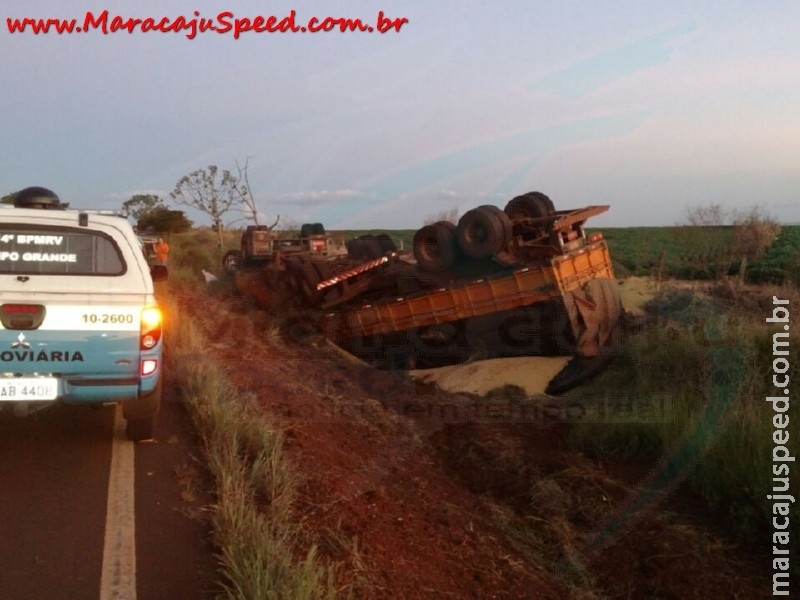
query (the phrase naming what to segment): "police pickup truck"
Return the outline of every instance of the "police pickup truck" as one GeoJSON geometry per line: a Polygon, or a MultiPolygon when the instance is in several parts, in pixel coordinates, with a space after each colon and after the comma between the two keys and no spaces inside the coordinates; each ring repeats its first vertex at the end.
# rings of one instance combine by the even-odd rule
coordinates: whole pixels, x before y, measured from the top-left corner
{"type": "Polygon", "coordinates": [[[57,403],[76,405],[121,402],[128,439],[138,441],[152,438],[161,398],[163,362],[162,315],[155,299],[153,282],[167,278],[166,266],[149,267],[132,228],[124,218],[101,211],[68,209],[51,190],[33,186],[16,193],[13,205],[0,205],[0,410],[11,410],[20,416],[57,403]]]}

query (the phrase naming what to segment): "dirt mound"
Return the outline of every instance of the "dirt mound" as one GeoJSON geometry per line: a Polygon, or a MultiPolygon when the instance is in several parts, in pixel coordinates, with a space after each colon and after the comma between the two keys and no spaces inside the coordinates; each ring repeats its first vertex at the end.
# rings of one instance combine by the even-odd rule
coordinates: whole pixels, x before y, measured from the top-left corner
{"type": "Polygon", "coordinates": [[[238,313],[206,297],[185,297],[180,304],[212,338],[226,340],[209,348],[209,355],[241,390],[255,394],[264,410],[277,417],[287,433],[287,448],[305,482],[295,510],[307,533],[307,543],[318,545],[321,557],[339,566],[338,584],[345,593],[364,598],[700,598],[754,598],[765,595],[769,581],[747,565],[748,555],[703,528],[701,520],[652,507],[624,527],[609,533],[598,546],[598,524],[623,511],[647,465],[601,465],[568,448],[568,426],[543,419],[512,420],[504,410],[514,404],[500,394],[490,398],[442,391],[449,386],[480,394],[520,373],[519,386],[533,396],[563,358],[539,363],[539,372],[532,372],[527,359],[505,359],[441,370],[436,386],[398,374],[377,371],[345,359],[317,338],[299,346],[280,339],[264,314],[238,313]]]}

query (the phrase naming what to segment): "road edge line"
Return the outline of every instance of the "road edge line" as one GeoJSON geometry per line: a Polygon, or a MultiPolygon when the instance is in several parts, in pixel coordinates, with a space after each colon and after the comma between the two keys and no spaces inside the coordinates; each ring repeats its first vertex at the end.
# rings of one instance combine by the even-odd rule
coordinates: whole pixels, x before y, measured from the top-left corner
{"type": "Polygon", "coordinates": [[[116,405],[111,453],[103,554],[99,600],[136,600],[136,568],[134,470],[134,444],[125,438],[125,421],[122,415],[121,405],[116,405]]]}

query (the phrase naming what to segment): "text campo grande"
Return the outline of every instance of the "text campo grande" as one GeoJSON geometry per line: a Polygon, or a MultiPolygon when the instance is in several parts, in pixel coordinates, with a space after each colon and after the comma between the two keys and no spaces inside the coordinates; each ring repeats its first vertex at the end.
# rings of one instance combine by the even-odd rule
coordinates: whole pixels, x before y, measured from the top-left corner
{"type": "Polygon", "coordinates": [[[789,517],[791,505],[796,501],[790,493],[790,463],[795,461],[788,448],[789,434],[789,367],[789,300],[782,300],[773,295],[773,305],[772,316],[765,319],[767,323],[782,325],[783,331],[775,331],[772,336],[772,385],[784,395],[767,397],[766,401],[772,404],[774,414],[771,420],[774,426],[772,456],[773,464],[772,468],[773,480],[772,494],[766,496],[772,502],[772,521],[773,529],[772,538],[773,560],[772,596],[788,596],[790,592],[790,550],[789,517]]]}
{"type": "Polygon", "coordinates": [[[262,33],[378,32],[382,34],[400,31],[409,21],[406,17],[388,18],[383,11],[378,11],[376,18],[371,23],[358,18],[335,17],[331,16],[320,18],[313,16],[307,19],[304,24],[299,24],[295,9],[281,18],[276,15],[237,17],[231,11],[223,11],[212,17],[201,17],[199,11],[194,11],[191,17],[182,16],[155,18],[151,17],[139,18],[111,15],[107,9],[97,14],[87,10],[81,22],[77,19],[6,18],[8,33],[21,33],[46,34],[52,32],[59,34],[86,33],[92,31],[100,31],[105,35],[115,33],[144,33],[151,32],[174,33],[185,32],[185,37],[192,40],[200,33],[230,34],[236,40],[245,32],[262,33]]]}

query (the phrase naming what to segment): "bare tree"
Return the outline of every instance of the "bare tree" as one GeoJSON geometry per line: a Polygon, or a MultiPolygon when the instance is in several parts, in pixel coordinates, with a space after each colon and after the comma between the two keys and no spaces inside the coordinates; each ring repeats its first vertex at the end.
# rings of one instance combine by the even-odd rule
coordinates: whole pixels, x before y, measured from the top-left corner
{"type": "Polygon", "coordinates": [[[442,221],[447,221],[456,224],[459,218],[459,210],[457,206],[448,210],[433,214],[425,218],[424,224],[427,225],[442,221]]]}
{"type": "Polygon", "coordinates": [[[754,206],[747,211],[734,211],[733,219],[734,233],[733,247],[735,252],[742,256],[744,260],[755,260],[761,257],[771,247],[773,242],[782,229],[780,223],[759,206],[754,206]]]}
{"type": "Polygon", "coordinates": [[[695,206],[686,208],[684,217],[675,224],[680,226],[707,227],[725,225],[728,220],[728,212],[719,204],[708,204],[710,205],[695,206]]]}
{"type": "Polygon", "coordinates": [[[204,169],[197,170],[182,177],[176,184],[174,191],[170,194],[171,198],[180,204],[190,206],[206,214],[211,218],[212,226],[217,233],[220,248],[224,247],[223,232],[223,216],[231,210],[243,203],[245,198],[250,198],[249,188],[245,187],[246,183],[242,181],[242,174],[241,169],[238,177],[228,170],[220,171],[216,165],[211,165],[204,169]]]}
{"type": "MultiPolygon", "coordinates": [[[[241,199],[240,205],[243,207],[239,211],[244,213],[243,220],[252,220],[255,225],[261,225],[259,218],[259,210],[250,184],[248,175],[249,161],[249,156],[245,161],[243,166],[237,161],[235,161],[238,174],[238,178],[239,184],[238,189],[241,199]]],[[[277,215],[276,219],[272,225],[268,226],[270,230],[274,229],[278,224],[280,220],[280,215],[277,215]]]]}
{"type": "Polygon", "coordinates": [[[733,260],[740,260],[739,272],[743,279],[747,264],[760,258],[769,250],[781,229],[781,224],[761,207],[756,206],[743,210],[725,210],[718,204],[707,205],[687,208],[683,219],[677,223],[687,229],[683,233],[688,235],[683,245],[689,253],[685,258],[691,267],[704,271],[712,275],[728,272],[733,260]],[[727,225],[732,234],[729,243],[715,236],[707,236],[702,233],[702,228],[708,228],[727,225]],[[693,229],[702,236],[689,236],[693,229]]]}

